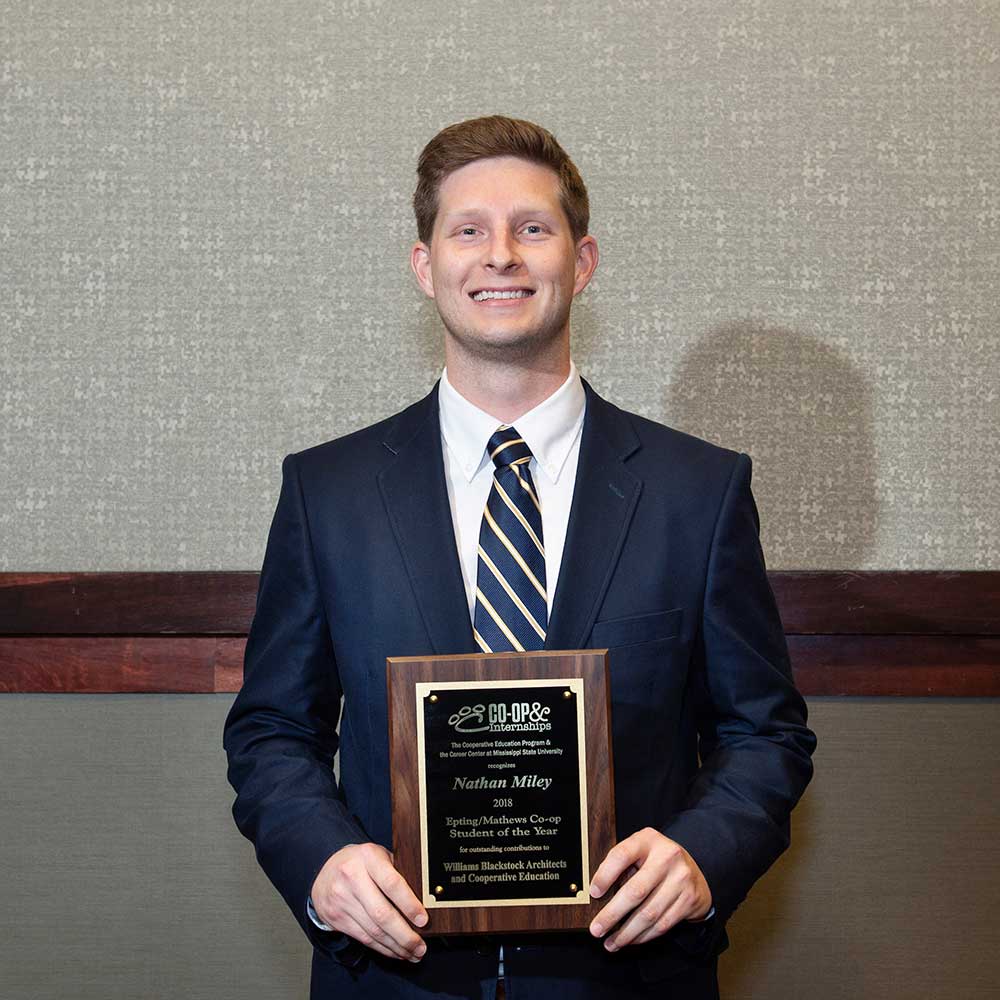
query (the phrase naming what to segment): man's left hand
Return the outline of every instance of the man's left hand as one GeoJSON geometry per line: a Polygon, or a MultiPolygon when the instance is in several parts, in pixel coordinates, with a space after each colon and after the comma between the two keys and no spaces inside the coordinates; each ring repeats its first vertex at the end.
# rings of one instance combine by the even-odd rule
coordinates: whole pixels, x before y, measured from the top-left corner
{"type": "Polygon", "coordinates": [[[608,951],[615,951],[626,945],[644,943],[664,934],[682,920],[700,920],[710,912],[712,900],[710,889],[701,871],[689,853],[679,844],[654,829],[648,827],[633,834],[613,847],[592,877],[591,896],[600,897],[627,870],[632,869],[633,873],[591,923],[590,931],[597,938],[614,929],[604,943],[608,951]]]}

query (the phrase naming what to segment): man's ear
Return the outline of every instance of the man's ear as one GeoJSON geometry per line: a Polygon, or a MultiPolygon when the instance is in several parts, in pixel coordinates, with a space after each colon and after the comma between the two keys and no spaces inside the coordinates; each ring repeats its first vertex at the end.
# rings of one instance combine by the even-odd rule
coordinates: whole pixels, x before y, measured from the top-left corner
{"type": "Polygon", "coordinates": [[[590,235],[585,235],[577,244],[575,273],[574,296],[580,293],[590,281],[597,267],[599,260],[599,253],[596,239],[590,235]]]}
{"type": "Polygon", "coordinates": [[[410,264],[420,286],[427,296],[431,298],[435,297],[431,270],[430,253],[430,247],[422,241],[418,241],[411,250],[410,264]]]}

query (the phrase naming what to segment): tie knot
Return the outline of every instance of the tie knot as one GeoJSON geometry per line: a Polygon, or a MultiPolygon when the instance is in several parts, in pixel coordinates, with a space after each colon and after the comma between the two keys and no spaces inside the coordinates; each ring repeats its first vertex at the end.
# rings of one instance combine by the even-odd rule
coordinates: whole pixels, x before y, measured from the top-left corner
{"type": "Polygon", "coordinates": [[[530,449],[513,426],[504,426],[497,430],[490,438],[487,447],[488,451],[498,470],[517,464],[527,463],[533,455],[530,449]]]}

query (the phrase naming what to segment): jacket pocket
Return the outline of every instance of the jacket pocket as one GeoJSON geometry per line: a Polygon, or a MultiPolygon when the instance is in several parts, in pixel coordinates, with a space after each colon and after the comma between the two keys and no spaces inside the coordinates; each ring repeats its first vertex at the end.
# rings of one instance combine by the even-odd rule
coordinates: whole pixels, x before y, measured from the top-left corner
{"type": "Polygon", "coordinates": [[[680,632],[683,608],[676,608],[671,610],[649,613],[641,615],[596,622],[592,628],[590,647],[595,648],[617,648],[676,637],[680,632]]]}

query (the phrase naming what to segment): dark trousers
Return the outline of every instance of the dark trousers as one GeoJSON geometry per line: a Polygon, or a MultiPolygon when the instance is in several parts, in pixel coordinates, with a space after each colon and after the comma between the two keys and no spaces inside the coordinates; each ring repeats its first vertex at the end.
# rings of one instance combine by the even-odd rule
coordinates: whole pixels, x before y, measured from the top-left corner
{"type": "Polygon", "coordinates": [[[651,960],[649,947],[628,949],[610,956],[598,942],[584,939],[567,943],[545,942],[528,944],[504,941],[505,979],[498,994],[498,944],[489,939],[446,942],[431,938],[423,962],[413,964],[385,959],[370,953],[352,970],[318,953],[314,954],[311,1000],[353,999],[366,1000],[447,1000],[463,998],[470,1000],[612,1000],[719,1000],[716,958],[697,964],[678,954],[657,954],[657,960],[651,960]]]}

